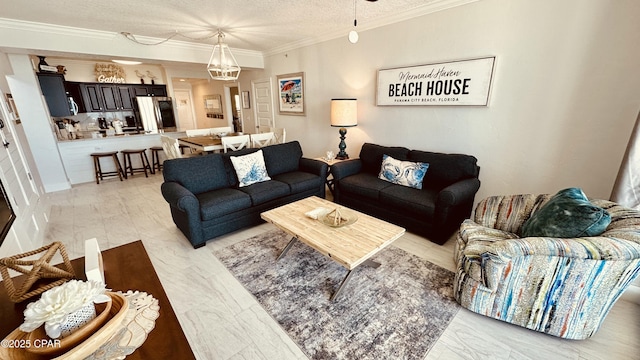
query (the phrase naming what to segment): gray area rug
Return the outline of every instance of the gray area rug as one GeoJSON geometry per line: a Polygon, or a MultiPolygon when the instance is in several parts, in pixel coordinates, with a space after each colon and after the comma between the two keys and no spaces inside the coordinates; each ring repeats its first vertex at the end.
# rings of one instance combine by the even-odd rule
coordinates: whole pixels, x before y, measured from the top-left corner
{"type": "Polygon", "coordinates": [[[362,266],[357,269],[339,297],[333,303],[329,299],[346,274],[347,270],[298,241],[281,260],[276,263],[276,258],[291,238],[277,229],[213,252],[221,261],[311,359],[422,359],[440,336],[459,309],[452,292],[453,273],[393,246],[389,246],[371,259],[382,264],[377,269],[362,266]]]}

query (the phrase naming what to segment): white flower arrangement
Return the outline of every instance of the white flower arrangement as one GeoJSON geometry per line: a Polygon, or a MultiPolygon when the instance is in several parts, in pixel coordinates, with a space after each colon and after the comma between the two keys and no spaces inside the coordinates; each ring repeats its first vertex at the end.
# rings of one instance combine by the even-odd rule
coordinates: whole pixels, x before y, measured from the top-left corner
{"type": "Polygon", "coordinates": [[[44,324],[46,333],[50,338],[57,339],[62,333],[62,326],[70,315],[88,305],[110,301],[110,297],[106,294],[105,284],[95,281],[90,281],[86,282],[77,280],[72,280],[53,288],[43,293],[38,301],[28,304],[24,312],[25,320],[23,324],[19,327],[21,331],[28,332],[33,331],[44,324]]]}

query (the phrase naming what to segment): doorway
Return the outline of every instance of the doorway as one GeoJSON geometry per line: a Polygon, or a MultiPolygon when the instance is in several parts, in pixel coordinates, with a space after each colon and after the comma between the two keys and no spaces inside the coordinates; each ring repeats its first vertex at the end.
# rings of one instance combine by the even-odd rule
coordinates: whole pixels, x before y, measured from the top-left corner
{"type": "Polygon", "coordinates": [[[177,111],[177,115],[178,119],[177,126],[179,131],[184,131],[197,128],[197,126],[194,115],[194,111],[193,104],[191,100],[192,96],[190,90],[174,90],[175,104],[177,111]]]}
{"type": "Polygon", "coordinates": [[[255,132],[258,133],[268,132],[270,128],[275,128],[275,123],[273,110],[272,91],[271,93],[272,85],[271,79],[252,82],[252,91],[254,95],[255,111],[255,132]]]}

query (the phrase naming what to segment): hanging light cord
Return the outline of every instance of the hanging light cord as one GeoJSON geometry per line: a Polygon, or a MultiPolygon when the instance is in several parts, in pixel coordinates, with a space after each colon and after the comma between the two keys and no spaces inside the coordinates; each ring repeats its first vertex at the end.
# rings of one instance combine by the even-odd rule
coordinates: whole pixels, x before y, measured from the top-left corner
{"type": "Polygon", "coordinates": [[[357,25],[357,7],[356,0],[354,0],[354,27],[358,26],[357,25]]]}
{"type": "Polygon", "coordinates": [[[129,40],[138,44],[148,46],[154,46],[163,44],[175,37],[179,35],[180,36],[192,40],[197,41],[209,39],[217,36],[224,35],[219,28],[214,34],[202,37],[196,38],[192,37],[182,34],[177,31],[165,39],[157,42],[151,43],[147,43],[139,41],[134,35],[128,32],[120,32],[120,34],[129,40]]]}

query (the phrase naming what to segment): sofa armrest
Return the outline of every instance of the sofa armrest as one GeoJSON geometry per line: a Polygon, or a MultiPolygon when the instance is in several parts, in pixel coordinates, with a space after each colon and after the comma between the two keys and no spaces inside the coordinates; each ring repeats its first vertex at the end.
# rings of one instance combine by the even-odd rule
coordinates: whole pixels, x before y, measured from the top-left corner
{"type": "Polygon", "coordinates": [[[473,200],[480,186],[480,181],[476,177],[459,181],[446,187],[439,192],[436,202],[436,208],[454,206],[466,203],[473,200]]]}
{"type": "Polygon", "coordinates": [[[302,157],[300,160],[299,165],[299,169],[302,171],[311,173],[317,175],[323,179],[326,179],[328,174],[328,165],[324,162],[319,160],[307,158],[302,157]]]}
{"type": "Polygon", "coordinates": [[[347,160],[335,163],[331,167],[331,172],[333,179],[337,181],[348,176],[354,175],[358,173],[362,170],[362,163],[360,159],[350,159],[352,160],[347,160]]]}
{"type": "Polygon", "coordinates": [[[176,182],[164,182],[161,186],[161,192],[164,198],[171,206],[187,213],[187,214],[199,212],[199,201],[192,192],[176,182]]]}

